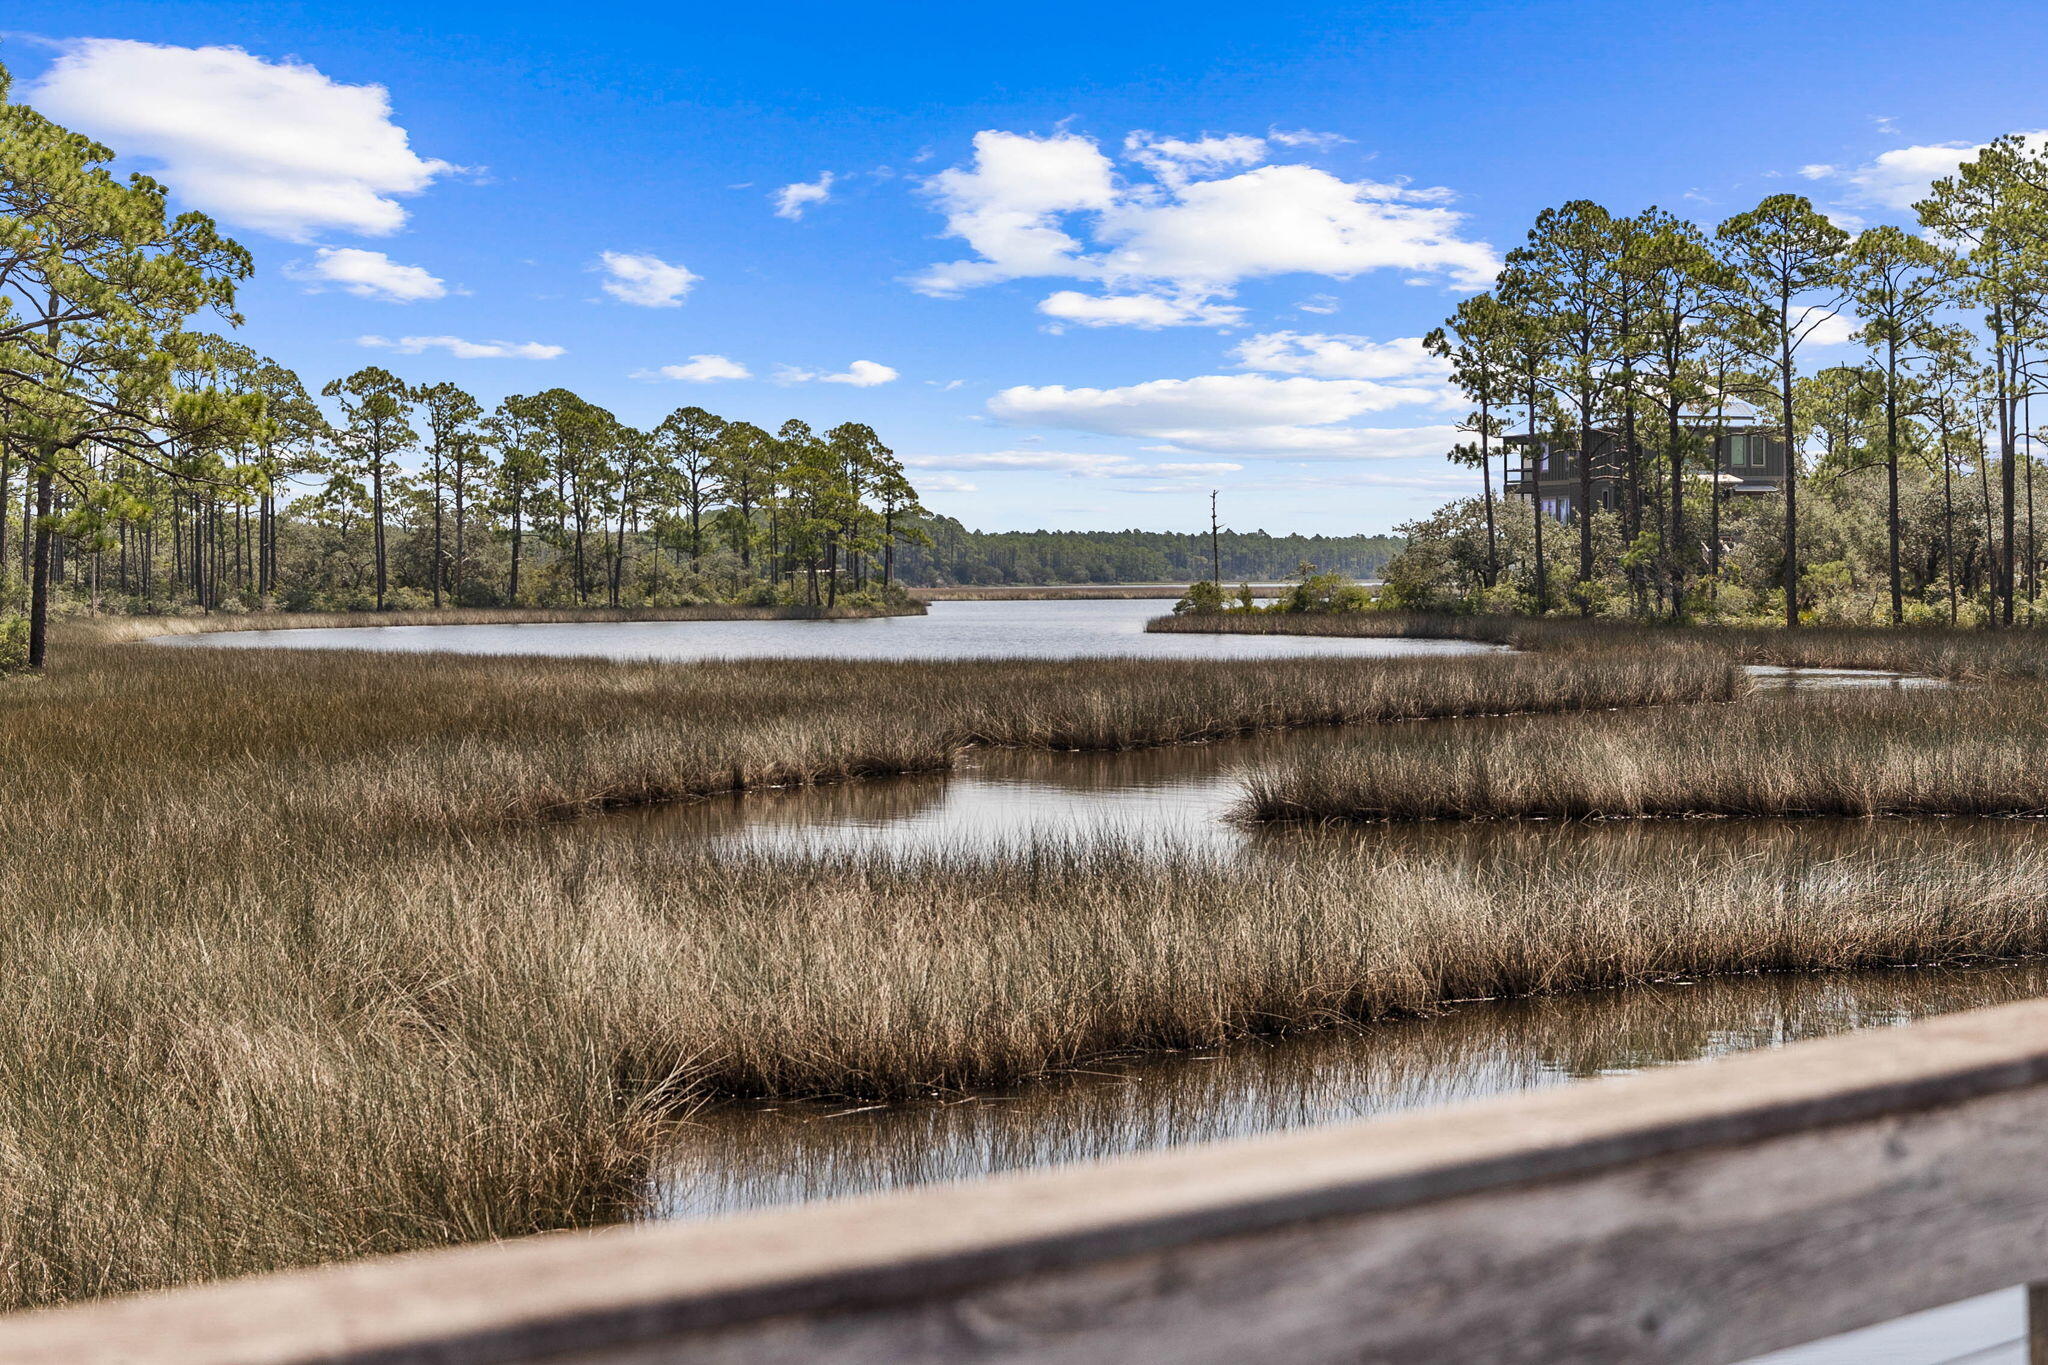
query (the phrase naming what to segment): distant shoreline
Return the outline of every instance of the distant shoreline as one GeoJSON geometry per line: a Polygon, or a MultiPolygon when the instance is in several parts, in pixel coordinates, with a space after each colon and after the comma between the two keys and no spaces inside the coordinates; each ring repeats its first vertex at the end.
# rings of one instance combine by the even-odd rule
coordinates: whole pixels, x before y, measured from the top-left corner
{"type": "MultiPolygon", "coordinates": [[[[1184,582],[1148,584],[966,585],[911,588],[907,590],[912,600],[919,602],[1036,600],[1176,600],[1185,594],[1190,585],[1184,582]]],[[[1252,583],[1254,594],[1272,596],[1284,590],[1285,584],[1252,583]]]]}

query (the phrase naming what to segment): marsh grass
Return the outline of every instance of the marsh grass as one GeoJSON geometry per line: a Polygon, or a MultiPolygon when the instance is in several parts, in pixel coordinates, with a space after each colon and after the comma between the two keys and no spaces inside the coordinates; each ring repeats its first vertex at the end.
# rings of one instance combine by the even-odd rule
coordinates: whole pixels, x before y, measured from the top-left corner
{"type": "Polygon", "coordinates": [[[2028,628],[2001,632],[1930,627],[1896,630],[1873,627],[1804,627],[1798,630],[1709,626],[1673,626],[1597,620],[1370,611],[1350,613],[1232,613],[1159,617],[1147,623],[1148,632],[1312,635],[1364,638],[1443,638],[1497,644],[1531,652],[1599,654],[1621,649],[1703,649],[1738,663],[1800,667],[1881,670],[1966,681],[2009,680],[2048,681],[2048,632],[2028,628]]]}
{"type": "Polygon", "coordinates": [[[2037,684],[2003,683],[1972,688],[1816,691],[1735,708],[1689,706],[1554,719],[1539,726],[1506,721],[1481,735],[1446,727],[1367,732],[1318,762],[1269,766],[1247,775],[1242,815],[1257,822],[1461,819],[1978,815],[2048,815],[2048,698],[2037,684]]]}
{"type": "MultiPolygon", "coordinates": [[[[1206,872],[1159,879],[1127,858],[1049,851],[988,869],[802,868],[757,857],[709,859],[579,815],[606,807],[949,767],[967,744],[1103,749],[1181,742],[1274,727],[1727,697],[1742,685],[1722,661],[1659,659],[1614,668],[1572,659],[856,663],[764,660],[683,665],[421,654],[163,649],[72,638],[49,675],[0,683],[0,951],[10,970],[0,1046],[0,1306],[24,1306],[386,1250],[513,1235],[626,1215],[650,1124],[712,1093],[903,1092],[1025,1075],[1093,1048],[1308,1021],[1330,1007],[1319,998],[1295,1013],[1257,955],[1203,967],[1213,984],[1182,994],[1175,975],[1276,927],[1256,918],[1215,939],[1203,903],[1223,914],[1233,879],[1206,872]]],[[[1291,914],[1254,882],[1261,917],[1291,914]]]]}
{"type": "Polygon", "coordinates": [[[1377,844],[1310,841],[1247,869],[1203,856],[1044,846],[1010,859],[856,860],[832,866],[754,855],[718,859],[602,826],[509,832],[406,856],[304,864],[246,848],[233,873],[194,887],[191,862],[74,871],[4,920],[15,1007],[0,1022],[1,1235],[9,1249],[0,1290],[17,1305],[630,1216],[633,1185],[664,1119],[704,1096],[836,1095],[883,1098],[1012,1082],[1130,1048],[1206,1046],[1240,1036],[1431,1011],[1452,1000],[1609,987],[1679,975],[2004,957],[2048,951],[2048,832],[2018,824],[1971,844],[1878,837],[1848,848],[1781,829],[1733,857],[1640,841],[1531,838],[1469,859],[1377,844]]]}

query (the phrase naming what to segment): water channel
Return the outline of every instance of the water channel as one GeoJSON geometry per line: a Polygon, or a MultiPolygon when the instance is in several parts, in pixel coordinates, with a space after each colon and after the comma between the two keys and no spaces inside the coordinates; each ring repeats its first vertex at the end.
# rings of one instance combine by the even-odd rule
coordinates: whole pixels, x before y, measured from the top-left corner
{"type": "MultiPolygon", "coordinates": [[[[1707,1058],[2033,996],[2048,988],[2048,963],[2028,963],[1679,981],[1621,991],[1458,1005],[1434,1017],[1240,1043],[1199,1053],[1113,1056],[1013,1091],[880,1106],[825,1102],[719,1105],[681,1123],[646,1192],[653,1217],[713,1218],[761,1208],[1373,1116],[1707,1058]]],[[[1157,842],[1237,861],[1254,877],[1265,859],[1286,857],[1300,835],[1253,832],[1228,819],[1245,768],[1276,761],[1309,761],[1354,739],[1338,728],[1116,754],[977,751],[953,772],[750,795],[621,814],[651,837],[715,849],[747,847],[822,859],[855,852],[992,856],[1035,843],[1113,839],[1136,850],[1157,842]]],[[[1467,653],[1487,647],[1453,642],[1269,636],[1143,635],[1142,622],[1164,609],[1158,601],[934,603],[930,616],[859,622],[628,623],[364,628],[183,637],[180,646],[356,648],[695,660],[722,657],[980,658],[1009,655],[1251,658],[1314,654],[1383,657],[1467,653]]],[[[1810,867],[1881,844],[1891,854],[2048,840],[2038,821],[1842,822],[1795,826],[1708,820],[1675,824],[1418,826],[1359,830],[1346,837],[1392,842],[1426,857],[1473,861],[1587,847],[1755,857],[1760,841],[1799,849],[1810,867]]],[[[1775,1365],[2016,1359],[2020,1300],[2006,1292],[1768,1358],[1775,1365]]],[[[1927,681],[1838,671],[1757,669],[1755,705],[1797,704],[1801,689],[1848,686],[1912,687],[1927,681]]],[[[1446,721],[1485,744],[1543,718],[1446,721]]]]}

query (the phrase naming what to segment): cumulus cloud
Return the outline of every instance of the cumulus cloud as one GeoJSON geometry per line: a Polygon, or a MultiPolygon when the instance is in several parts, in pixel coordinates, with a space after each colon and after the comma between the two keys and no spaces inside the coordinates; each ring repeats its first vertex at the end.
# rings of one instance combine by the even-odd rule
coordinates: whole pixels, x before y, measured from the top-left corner
{"type": "MultiPolygon", "coordinates": [[[[1933,181],[1954,174],[1963,162],[1974,157],[1986,144],[1966,140],[1906,146],[1889,150],[1860,165],[1844,166],[1817,163],[1799,167],[1799,174],[1811,180],[1832,181],[1844,187],[1846,197],[1857,204],[1904,212],[1929,195],[1933,181]]],[[[2019,134],[2030,140],[2048,140],[2048,132],[2034,131],[2019,134]]]]}
{"type": "Polygon", "coordinates": [[[836,176],[832,171],[826,171],[815,181],[788,184],[777,190],[770,196],[774,203],[776,216],[798,221],[808,207],[829,201],[836,176]]]}
{"type": "Polygon", "coordinates": [[[1151,172],[1162,184],[1178,185],[1195,176],[1219,174],[1236,168],[1255,165],[1267,159],[1267,144],[1263,138],[1244,135],[1206,136],[1193,140],[1155,137],[1152,133],[1140,130],[1128,134],[1124,144],[1127,157],[1151,172]]]}
{"type": "Polygon", "coordinates": [[[1837,346],[1850,342],[1861,323],[1855,316],[1846,312],[1812,307],[1803,311],[1797,325],[1805,331],[1805,346],[1814,348],[1837,346]]]}
{"type": "Polygon", "coordinates": [[[1285,130],[1276,127],[1268,130],[1267,137],[1273,143],[1292,148],[1305,147],[1315,150],[1327,150],[1333,147],[1349,143],[1351,139],[1340,134],[1302,129],[1285,130]]]}
{"type": "Polygon", "coordinates": [[[903,463],[912,469],[968,472],[1025,473],[1054,472],[1082,478],[1191,478],[1212,476],[1243,470],[1242,464],[1224,461],[1144,463],[1128,455],[1105,452],[1004,451],[907,457],[903,463]]]}
{"type": "Polygon", "coordinates": [[[1061,290],[1040,301],[1037,310],[1064,323],[1090,327],[1130,326],[1148,330],[1172,326],[1203,325],[1233,326],[1242,321],[1242,308],[1195,299],[1174,298],[1159,294],[1091,295],[1072,290],[1061,290]]]}
{"type": "Polygon", "coordinates": [[[1126,142],[1127,158],[1149,178],[1127,179],[1093,139],[1066,130],[1043,138],[991,129],[975,136],[973,161],[930,178],[925,188],[946,220],[946,234],[967,242],[975,256],[933,266],[909,281],[925,293],[950,296],[980,285],[1026,278],[1072,278],[1102,285],[1101,303],[1090,311],[1078,291],[1061,291],[1040,304],[1041,311],[1091,325],[1180,326],[1169,317],[1202,322],[1201,309],[1222,307],[1245,280],[1300,273],[1342,278],[1386,268],[1464,288],[1483,288],[1500,267],[1492,247],[1465,235],[1465,223],[1444,189],[1343,178],[1306,164],[1266,164],[1268,139],[1239,135],[1179,139],[1134,132],[1126,142]],[[1129,301],[1138,297],[1160,301],[1142,308],[1129,301]]]}
{"type": "Polygon", "coordinates": [[[751,371],[743,364],[718,354],[695,354],[685,364],[673,364],[635,372],[633,378],[647,380],[663,379],[690,382],[714,382],[728,380],[742,380],[751,378],[751,371]]]}
{"type": "Polygon", "coordinates": [[[602,283],[603,291],[621,302],[644,307],[679,307],[700,277],[680,265],[667,262],[653,255],[604,251],[600,258],[600,267],[606,276],[602,283]]]}
{"type": "Polygon", "coordinates": [[[975,135],[973,166],[951,168],[928,179],[925,188],[947,220],[947,235],[964,240],[978,257],[932,267],[914,280],[915,287],[932,294],[952,294],[977,285],[1033,276],[1089,275],[1095,271],[1079,257],[1083,245],[1058,225],[1062,214],[1108,210],[1118,198],[1110,162],[1092,139],[1065,132],[1042,138],[988,129],[975,135]]]}
{"type": "MultiPolygon", "coordinates": [[[[1354,418],[1417,403],[1418,391],[1375,381],[1240,374],[1149,381],[1122,387],[1015,386],[1001,391],[988,400],[989,413],[1000,421],[1162,441],[1171,450],[1233,455],[1302,458],[1421,453],[1414,443],[1441,453],[1449,444],[1347,425],[1354,418]]],[[[1452,431],[1449,427],[1412,428],[1424,432],[1452,431]]]]}
{"type": "Polygon", "coordinates": [[[1421,337],[1406,337],[1380,342],[1356,335],[1280,331],[1258,334],[1240,343],[1231,353],[1242,368],[1325,378],[1381,380],[1418,380],[1441,381],[1449,377],[1450,363],[1427,352],[1421,337]]]}
{"type": "Polygon", "coordinates": [[[843,373],[825,373],[787,365],[778,365],[773,377],[777,383],[790,384],[813,382],[832,383],[864,388],[887,384],[900,377],[899,372],[892,367],[868,360],[854,360],[843,373]]]}
{"type": "Polygon", "coordinates": [[[194,206],[225,221],[301,242],[328,230],[383,236],[399,230],[408,215],[398,199],[419,193],[458,167],[414,153],[405,130],[392,121],[388,91],[378,84],[350,85],[335,81],[310,64],[290,59],[271,62],[232,45],[192,48],[120,39],[93,38],[70,42],[25,99],[55,120],[157,164],[160,178],[194,206]]]}
{"type": "Polygon", "coordinates": [[[317,290],[331,285],[358,297],[401,303],[440,299],[449,293],[446,283],[423,268],[394,262],[383,252],[354,248],[320,247],[309,261],[289,263],[282,273],[317,290]]]}
{"type": "Polygon", "coordinates": [[[365,347],[391,350],[400,354],[417,355],[431,349],[446,351],[450,356],[460,359],[509,358],[535,360],[552,359],[564,354],[564,347],[532,342],[517,343],[499,340],[471,341],[453,336],[409,336],[393,339],[375,335],[358,337],[358,344],[365,347]]]}

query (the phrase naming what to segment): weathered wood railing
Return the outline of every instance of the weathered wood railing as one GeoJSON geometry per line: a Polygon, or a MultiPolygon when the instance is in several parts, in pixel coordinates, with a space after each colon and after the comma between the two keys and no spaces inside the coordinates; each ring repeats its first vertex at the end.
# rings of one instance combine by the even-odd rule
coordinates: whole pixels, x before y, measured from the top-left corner
{"type": "Polygon", "coordinates": [[[535,1361],[612,1365],[676,1361],[1685,1362],[1715,1365],[2048,1275],[2048,1001],[2013,1005],[1708,1063],[1368,1122],[704,1224],[634,1226],[349,1264],[0,1320],[0,1360],[12,1365],[164,1362],[168,1365],[480,1365],[535,1361]]]}

